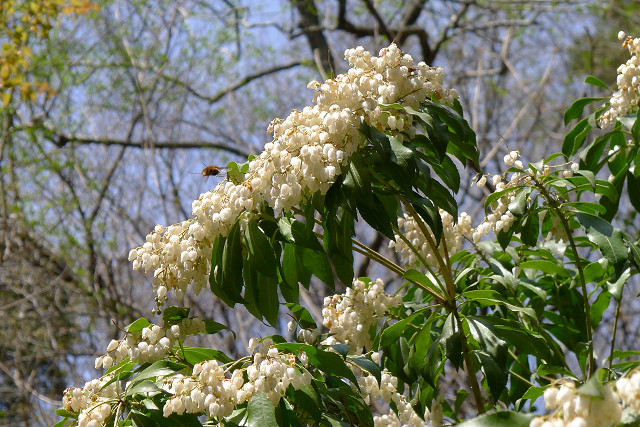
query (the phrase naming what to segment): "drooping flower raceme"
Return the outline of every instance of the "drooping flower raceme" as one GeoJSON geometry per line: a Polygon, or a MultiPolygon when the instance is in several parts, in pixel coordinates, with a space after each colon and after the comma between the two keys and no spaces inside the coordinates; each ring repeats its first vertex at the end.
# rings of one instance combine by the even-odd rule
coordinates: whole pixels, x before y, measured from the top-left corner
{"type": "Polygon", "coordinates": [[[402,300],[399,295],[393,296],[384,292],[384,284],[381,279],[369,283],[356,279],[353,283],[353,287],[347,289],[345,294],[325,298],[322,313],[324,326],[328,327],[330,336],[322,343],[327,345],[340,344],[347,344],[349,348],[349,354],[354,355],[361,354],[364,348],[371,349],[372,345],[370,334],[370,327],[378,322],[383,316],[388,308],[398,306],[402,300]]]}
{"type": "Polygon", "coordinates": [[[609,386],[603,386],[604,398],[580,394],[573,381],[567,381],[555,386],[551,386],[545,390],[544,395],[545,407],[552,412],[550,416],[534,418],[531,422],[530,427],[553,427],[557,426],[580,427],[611,427],[619,424],[622,412],[622,407],[617,396],[609,386]]]}
{"type": "Polygon", "coordinates": [[[635,371],[629,376],[618,379],[616,383],[616,389],[618,394],[622,401],[624,407],[629,407],[632,414],[640,414],[640,371],[635,371]]]}
{"type": "Polygon", "coordinates": [[[640,38],[634,38],[627,36],[624,32],[620,32],[618,36],[623,42],[623,47],[627,48],[631,56],[629,60],[624,64],[620,65],[617,70],[617,89],[613,94],[610,100],[610,107],[599,119],[600,124],[603,128],[608,127],[614,124],[617,117],[623,116],[635,111],[637,104],[640,99],[640,38]]]}
{"type": "Polygon", "coordinates": [[[164,326],[150,325],[137,332],[128,332],[126,337],[120,340],[113,340],[109,343],[106,353],[95,360],[95,369],[102,367],[107,369],[128,357],[131,362],[140,363],[151,363],[164,358],[167,354],[172,352],[173,346],[180,342],[184,342],[186,336],[205,332],[205,325],[203,320],[199,318],[184,318],[177,324],[164,326]]]}
{"type": "Polygon", "coordinates": [[[168,290],[181,294],[191,285],[195,294],[207,286],[207,278],[211,271],[211,249],[216,237],[226,235],[241,214],[243,221],[247,221],[256,207],[265,202],[275,210],[276,214],[299,204],[316,191],[326,192],[352,154],[362,147],[366,142],[358,129],[363,122],[383,131],[390,131],[402,139],[404,132],[411,135],[413,131],[411,116],[400,110],[384,110],[379,104],[398,103],[416,108],[427,98],[437,98],[450,105],[457,96],[456,90],[443,88],[443,70],[439,67],[429,67],[423,62],[415,64],[411,56],[403,53],[392,43],[375,57],[361,47],[346,50],[345,57],[351,67],[348,72],[321,83],[313,81],[308,87],[316,89],[314,105],[295,110],[285,120],[275,119],[268,128],[274,137],[259,156],[251,161],[243,180],[238,182],[223,182],[191,204],[194,218],[168,227],[158,226],[147,236],[145,244],[130,251],[129,258],[135,269],[154,270],[154,289],[158,295],[158,304],[163,305],[168,290]]]}
{"type": "MultiPolygon", "coordinates": [[[[471,232],[471,218],[468,214],[463,212],[458,218],[456,223],[453,222],[453,217],[447,212],[441,209],[440,214],[442,221],[443,228],[441,241],[436,243],[434,233],[429,229],[431,241],[438,244],[444,241],[445,244],[439,244],[438,250],[442,256],[446,247],[448,256],[455,254],[462,248],[463,236],[471,232]]],[[[398,219],[398,226],[404,237],[426,262],[429,266],[434,267],[438,265],[436,259],[427,239],[415,219],[411,216],[405,213],[404,218],[398,219]]],[[[396,234],[394,240],[389,242],[389,247],[395,249],[409,265],[416,265],[420,264],[420,260],[418,256],[405,240],[396,234]]]]}

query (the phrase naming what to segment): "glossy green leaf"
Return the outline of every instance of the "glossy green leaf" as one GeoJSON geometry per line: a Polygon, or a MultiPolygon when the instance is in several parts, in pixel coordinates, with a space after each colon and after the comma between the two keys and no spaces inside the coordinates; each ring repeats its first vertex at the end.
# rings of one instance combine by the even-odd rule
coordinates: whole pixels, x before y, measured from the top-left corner
{"type": "Polygon", "coordinates": [[[130,415],[133,426],[140,427],[157,427],[158,425],[154,420],[145,414],[139,411],[133,409],[130,411],[130,415]]]}
{"type": "Polygon", "coordinates": [[[565,111],[564,116],[564,124],[567,125],[571,121],[581,116],[586,106],[594,102],[603,101],[609,99],[604,97],[586,97],[577,100],[573,102],[571,106],[565,111]]]}
{"type": "Polygon", "coordinates": [[[585,78],[585,83],[603,88],[607,90],[610,90],[608,86],[601,80],[593,75],[590,75],[585,78]]]}
{"type": "Polygon", "coordinates": [[[261,391],[254,395],[248,403],[247,408],[247,427],[253,427],[278,426],[279,424],[277,421],[275,407],[264,391],[261,391]]]}
{"type": "Polygon", "coordinates": [[[631,276],[631,272],[630,268],[626,268],[614,281],[607,281],[607,287],[608,291],[612,294],[616,301],[620,302],[622,298],[622,293],[625,285],[631,276]]]}
{"type": "Polygon", "coordinates": [[[280,343],[275,345],[276,348],[294,353],[300,351],[304,351],[307,355],[309,363],[326,373],[343,377],[354,383],[358,383],[352,371],[347,366],[344,361],[343,357],[336,353],[322,350],[310,345],[294,343],[280,343]]]}
{"type": "Polygon", "coordinates": [[[459,424],[459,426],[470,427],[528,427],[535,414],[525,414],[509,411],[499,411],[478,416],[470,420],[465,421],[459,424]]]}
{"type": "Polygon", "coordinates": [[[589,240],[596,245],[601,252],[613,265],[620,266],[628,259],[628,252],[623,240],[621,231],[605,220],[589,214],[578,212],[575,216],[581,224],[585,227],[589,240]]]}
{"type": "Polygon", "coordinates": [[[527,203],[528,198],[532,191],[534,187],[524,187],[521,191],[517,192],[517,193],[513,200],[508,204],[508,210],[514,214],[514,215],[519,216],[523,215],[526,211],[527,203]]]}
{"type": "MultiPolygon", "coordinates": [[[[588,122],[588,118],[585,118],[576,124],[572,130],[568,132],[563,141],[561,152],[565,155],[566,158],[572,157],[581,147],[585,140],[587,135],[591,128],[588,122]]],[[[580,109],[580,114],[582,111],[580,109]]]]}
{"type": "Polygon", "coordinates": [[[245,232],[245,242],[248,252],[248,258],[254,269],[265,276],[273,279],[277,279],[277,272],[278,262],[272,246],[269,239],[259,227],[256,221],[252,219],[247,224],[245,232]]]}
{"type": "Polygon", "coordinates": [[[445,321],[440,338],[441,343],[444,348],[446,357],[449,359],[456,369],[459,369],[462,365],[462,343],[460,330],[453,314],[449,314],[445,321]]]}
{"type": "Polygon", "coordinates": [[[506,301],[498,292],[491,290],[472,290],[461,293],[469,301],[473,301],[485,305],[502,305],[513,311],[528,315],[533,318],[537,318],[535,312],[532,308],[516,306],[506,301]]]}
{"type": "Polygon", "coordinates": [[[506,365],[507,353],[507,345],[506,341],[499,337],[493,325],[482,318],[478,317],[468,317],[464,320],[467,324],[472,337],[479,343],[481,349],[489,355],[501,366],[506,365]]]}
{"type": "Polygon", "coordinates": [[[205,332],[208,334],[214,334],[223,330],[227,330],[231,332],[233,335],[235,340],[236,335],[235,332],[225,325],[222,324],[209,319],[202,319],[205,324],[205,332]]]}
{"type": "Polygon", "coordinates": [[[535,270],[540,271],[547,274],[556,274],[566,276],[567,272],[565,268],[561,265],[559,263],[547,260],[528,260],[520,263],[520,268],[525,269],[531,269],[535,270]]]}
{"type": "Polygon", "coordinates": [[[412,282],[417,283],[425,287],[430,289],[443,300],[447,299],[446,298],[443,293],[443,290],[440,289],[436,283],[435,283],[428,277],[422,273],[414,269],[407,269],[403,275],[403,278],[412,282]]]}
{"type": "Polygon", "coordinates": [[[137,383],[137,382],[148,379],[171,375],[181,371],[187,367],[186,365],[165,360],[161,360],[155,362],[136,375],[133,381],[137,383]]]}
{"type": "Polygon", "coordinates": [[[508,375],[508,370],[501,368],[500,364],[495,359],[485,352],[477,350],[473,352],[480,362],[490,393],[494,400],[498,400],[501,394],[507,385],[508,375]]]}
{"type": "Polygon", "coordinates": [[[403,334],[406,331],[407,325],[411,323],[415,319],[429,309],[429,307],[425,307],[425,308],[417,311],[403,319],[400,320],[392,325],[385,328],[381,335],[380,342],[380,348],[384,348],[388,347],[397,341],[403,334]]]}
{"type": "Polygon", "coordinates": [[[146,327],[150,326],[151,322],[145,318],[139,318],[124,328],[125,331],[131,333],[140,331],[146,327]]]}
{"type": "Polygon", "coordinates": [[[295,303],[288,303],[284,305],[286,305],[289,309],[301,327],[306,329],[311,328],[316,328],[317,326],[311,315],[307,309],[295,303]]]}
{"type": "Polygon", "coordinates": [[[145,381],[135,382],[133,386],[126,389],[124,395],[125,396],[132,396],[136,394],[150,395],[155,394],[161,393],[164,391],[158,387],[155,383],[149,380],[143,380],[145,381]]]}
{"type": "Polygon", "coordinates": [[[232,362],[233,360],[222,352],[221,351],[209,348],[191,347],[181,346],[183,347],[176,347],[176,353],[185,359],[187,363],[194,365],[203,361],[210,360],[216,360],[224,364],[232,362]]]}
{"type": "Polygon", "coordinates": [[[190,308],[181,307],[173,306],[169,306],[163,310],[162,314],[162,318],[164,323],[169,325],[179,323],[183,319],[188,317],[189,315],[190,308]]]}
{"type": "Polygon", "coordinates": [[[381,374],[382,372],[380,366],[372,361],[372,360],[366,357],[362,356],[348,356],[349,360],[357,365],[362,369],[372,375],[376,378],[379,384],[381,383],[381,374]]]}

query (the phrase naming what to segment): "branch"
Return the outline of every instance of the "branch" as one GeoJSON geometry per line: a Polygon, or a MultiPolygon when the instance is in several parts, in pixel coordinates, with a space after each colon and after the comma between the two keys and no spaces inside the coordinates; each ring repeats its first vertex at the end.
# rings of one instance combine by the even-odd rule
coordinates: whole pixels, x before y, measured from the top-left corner
{"type": "Polygon", "coordinates": [[[370,13],[371,13],[380,27],[381,32],[390,40],[393,40],[394,37],[387,27],[386,24],[371,0],[362,0],[365,4],[370,13]]]}
{"type": "MultiPolygon", "coordinates": [[[[54,128],[45,124],[43,125],[48,132],[47,138],[59,147],[62,147],[68,143],[87,144],[99,144],[109,146],[119,146],[137,148],[174,149],[196,149],[200,148],[221,150],[244,157],[248,157],[251,153],[239,147],[222,142],[216,142],[200,140],[182,141],[156,141],[152,142],[142,141],[132,141],[128,139],[119,139],[104,137],[96,137],[74,134],[66,134],[59,132],[54,128]]],[[[39,124],[31,124],[22,127],[35,127],[39,124]]]]}
{"type": "Polygon", "coordinates": [[[12,375],[10,368],[0,361],[0,369],[5,372],[19,388],[24,389],[32,395],[42,401],[50,405],[57,406],[61,406],[63,402],[56,400],[52,399],[40,393],[36,390],[29,384],[26,382],[21,380],[17,375],[12,375]]]}
{"type": "Polygon", "coordinates": [[[326,75],[328,71],[333,71],[333,65],[335,62],[333,58],[326,38],[323,33],[323,28],[319,25],[318,10],[313,0],[290,0],[293,6],[297,9],[301,19],[299,26],[303,31],[306,36],[312,52],[314,56],[319,56],[321,63],[321,68],[320,73],[326,75]]]}
{"type": "Polygon", "coordinates": [[[292,68],[303,64],[303,61],[295,61],[284,64],[275,66],[271,68],[252,74],[246,76],[241,80],[233,84],[218,92],[217,94],[210,96],[202,94],[188,84],[173,76],[161,75],[166,80],[175,83],[185,88],[189,92],[195,96],[212,104],[218,101],[228,94],[237,90],[255,80],[274,73],[292,68]]]}

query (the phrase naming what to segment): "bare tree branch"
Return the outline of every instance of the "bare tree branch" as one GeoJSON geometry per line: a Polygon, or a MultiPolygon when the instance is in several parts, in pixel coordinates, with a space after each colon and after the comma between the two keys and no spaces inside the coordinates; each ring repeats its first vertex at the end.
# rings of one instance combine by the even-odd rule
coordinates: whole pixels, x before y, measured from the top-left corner
{"type": "Polygon", "coordinates": [[[331,51],[326,38],[323,33],[323,27],[319,26],[318,10],[313,0],[290,0],[293,6],[297,9],[301,19],[299,26],[303,31],[307,38],[313,54],[320,57],[323,70],[320,72],[326,75],[328,71],[333,69],[335,62],[332,56],[331,51]]]}
{"type": "Polygon", "coordinates": [[[288,63],[272,67],[244,77],[244,78],[220,91],[217,94],[210,96],[202,94],[188,84],[176,77],[164,75],[161,76],[166,80],[175,83],[185,88],[189,92],[195,96],[212,104],[218,101],[227,95],[245,86],[255,80],[277,72],[289,69],[303,64],[303,61],[293,61],[288,63]]]}

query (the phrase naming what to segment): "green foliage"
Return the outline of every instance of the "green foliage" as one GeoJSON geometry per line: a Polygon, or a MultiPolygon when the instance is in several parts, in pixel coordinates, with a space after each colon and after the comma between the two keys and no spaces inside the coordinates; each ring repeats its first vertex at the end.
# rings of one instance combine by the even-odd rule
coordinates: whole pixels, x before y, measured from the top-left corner
{"type": "MultiPolygon", "coordinates": [[[[278,215],[265,203],[255,212],[239,218],[226,236],[216,237],[211,254],[213,268],[209,280],[211,291],[228,306],[242,305],[256,318],[276,326],[282,304],[290,311],[296,329],[315,330],[318,324],[299,300],[299,285],[308,288],[313,276],[335,290],[336,278],[345,286],[353,286],[354,250],[381,264],[404,281],[402,303],[392,308],[366,331],[372,345],[355,354],[347,343],[328,345],[320,332],[305,342],[289,342],[278,336],[271,337],[279,354],[287,355],[298,373],[311,375],[311,383],[298,387],[289,386],[277,403],[261,392],[237,406],[231,416],[209,421],[232,425],[352,425],[373,425],[373,412],[354,388],[360,375],[372,375],[380,384],[389,373],[398,379],[397,391],[408,385],[407,400],[419,415],[439,407],[450,420],[458,423],[460,408],[471,395],[479,416],[462,424],[470,426],[528,425],[533,416],[520,413],[527,403],[532,406],[552,380],[564,376],[583,380],[579,393],[601,399],[603,380],[637,367],[639,362],[623,360],[638,353],[612,352],[608,366],[598,365],[593,354],[593,331],[598,328],[612,299],[619,304],[626,282],[640,268],[640,249],[634,238],[612,224],[626,180],[629,191],[635,191],[640,172],[636,173],[640,128],[637,116],[621,119],[611,131],[586,144],[604,106],[577,122],[564,139],[561,153],[524,167],[512,167],[507,173],[517,174],[504,188],[486,197],[485,212],[491,216],[499,203],[506,204],[513,221],[486,242],[476,242],[468,235],[465,250],[449,255],[440,208],[456,218],[459,210],[455,197],[460,188],[460,172],[452,159],[478,167],[479,155],[473,131],[462,116],[458,103],[453,110],[432,99],[415,109],[394,104],[384,108],[407,112],[422,129],[413,136],[384,132],[364,124],[359,128],[367,144],[352,156],[326,194],[312,194],[295,210],[278,215]],[[426,264],[417,248],[411,247],[419,262],[405,270],[356,240],[356,222],[360,220],[394,241],[399,233],[398,216],[410,212],[433,256],[435,266],[426,264]],[[440,385],[447,365],[467,372],[470,392],[462,389],[453,402],[440,402],[440,385]],[[597,178],[606,164],[613,177],[611,182],[597,178]],[[558,161],[576,156],[580,158],[578,168],[558,161]],[[579,373],[568,361],[570,357],[578,361],[579,373]],[[597,262],[590,254],[598,251],[603,257],[597,262]],[[617,153],[602,157],[607,147],[617,153]],[[633,138],[632,147],[624,140],[633,138]]],[[[128,415],[133,425],[162,425],[168,421],[199,426],[197,418],[185,414],[162,418],[159,409],[169,394],[160,387],[162,377],[180,373],[189,375],[189,368],[205,360],[218,360],[229,373],[246,368],[250,358],[234,361],[217,350],[185,346],[182,342],[175,348],[174,359],[138,366],[125,361],[110,371],[129,381],[123,397],[130,405],[128,415]]],[[[580,118],[586,107],[605,98],[588,97],[574,102],[564,115],[565,124],[580,118]]],[[[168,306],[163,313],[164,325],[176,324],[189,316],[189,309],[168,306]]],[[[139,332],[150,323],[141,318],[124,329],[130,334],[139,332]]],[[[206,333],[218,333],[228,328],[210,320],[205,322],[206,333]]],[[[596,87],[607,88],[597,77],[585,80],[596,87]]],[[[61,412],[59,416],[74,417],[75,413],[61,412]]],[[[389,403],[394,412],[399,402],[389,403]]]]}

